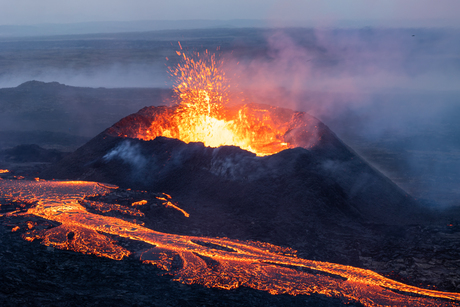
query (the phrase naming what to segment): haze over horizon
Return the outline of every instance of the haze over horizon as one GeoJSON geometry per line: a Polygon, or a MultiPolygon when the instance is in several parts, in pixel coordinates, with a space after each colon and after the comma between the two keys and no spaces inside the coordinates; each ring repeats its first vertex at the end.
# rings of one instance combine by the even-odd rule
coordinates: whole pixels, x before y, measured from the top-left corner
{"type": "MultiPolygon", "coordinates": [[[[172,0],[168,2],[143,0],[138,0],[134,3],[126,0],[65,2],[54,0],[44,0],[39,2],[30,0],[15,1],[11,0],[4,0],[0,14],[0,26],[28,26],[46,24],[65,24],[111,22],[170,21],[206,21],[211,22],[200,26],[225,26],[225,22],[235,26],[240,22],[243,26],[254,24],[273,27],[282,26],[310,26],[333,27],[349,26],[418,27],[460,27],[460,21],[458,17],[460,10],[460,2],[455,0],[441,0],[437,1],[423,0],[398,0],[378,1],[352,0],[344,1],[334,0],[316,1],[310,0],[306,1],[294,0],[282,1],[278,0],[222,1],[217,2],[208,0],[187,1],[183,0],[172,0]]],[[[187,27],[195,27],[201,24],[187,24],[187,27]]]]}

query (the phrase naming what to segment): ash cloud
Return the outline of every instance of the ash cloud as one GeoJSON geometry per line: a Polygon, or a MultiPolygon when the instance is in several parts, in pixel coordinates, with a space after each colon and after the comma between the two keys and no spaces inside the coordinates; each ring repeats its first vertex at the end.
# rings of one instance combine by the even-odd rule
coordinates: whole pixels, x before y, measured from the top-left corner
{"type": "Polygon", "coordinates": [[[233,80],[238,90],[247,94],[247,99],[262,103],[272,104],[309,112],[323,120],[339,133],[359,130],[366,131],[365,135],[373,138],[389,132],[409,132],[414,130],[412,126],[423,121],[442,121],[442,117],[454,110],[455,95],[459,93],[460,75],[460,30],[420,29],[383,29],[365,28],[361,29],[289,29],[282,31],[267,32],[267,43],[261,56],[249,58],[232,58],[226,68],[231,76],[239,76],[233,80]],[[343,122],[354,122],[349,125],[343,122]]]}
{"type": "Polygon", "coordinates": [[[259,94],[267,93],[265,99],[275,94],[276,98],[283,99],[278,105],[288,103],[292,106],[320,115],[324,113],[329,114],[336,108],[355,106],[361,107],[370,103],[375,93],[399,90],[418,91],[457,91],[460,78],[460,64],[458,57],[460,50],[460,30],[400,29],[384,29],[364,28],[362,29],[291,29],[266,32],[266,50],[261,56],[247,59],[234,59],[227,67],[231,75],[238,76],[236,82],[241,90],[254,91],[259,94]]]}

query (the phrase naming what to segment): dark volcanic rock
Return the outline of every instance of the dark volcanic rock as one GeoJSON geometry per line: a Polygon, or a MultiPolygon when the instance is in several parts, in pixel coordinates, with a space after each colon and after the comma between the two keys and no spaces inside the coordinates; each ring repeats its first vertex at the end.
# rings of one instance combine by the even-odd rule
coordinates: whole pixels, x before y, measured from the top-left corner
{"type": "Polygon", "coordinates": [[[138,129],[149,123],[149,116],[154,116],[157,108],[149,107],[122,120],[41,174],[41,178],[89,180],[112,183],[126,188],[141,189],[170,194],[191,217],[185,218],[180,212],[170,217],[146,214],[146,225],[158,231],[210,236],[226,236],[232,238],[264,241],[297,249],[303,257],[360,265],[358,246],[374,246],[388,232],[374,229],[372,225],[406,225],[420,222],[424,217],[423,212],[414,200],[389,180],[370,166],[346,146],[323,124],[312,117],[307,119],[316,121],[317,144],[310,149],[300,148],[286,150],[272,156],[260,157],[236,147],[209,148],[200,143],[187,144],[178,140],[159,137],[151,142],[112,136],[114,129],[138,129]]]}

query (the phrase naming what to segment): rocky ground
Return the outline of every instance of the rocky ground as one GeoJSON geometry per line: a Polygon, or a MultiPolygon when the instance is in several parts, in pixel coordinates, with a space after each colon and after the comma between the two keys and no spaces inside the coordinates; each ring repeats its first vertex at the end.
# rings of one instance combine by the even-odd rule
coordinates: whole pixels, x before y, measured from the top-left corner
{"type": "MultiPolygon", "coordinates": [[[[301,242],[294,242],[289,246],[297,248],[300,257],[322,261],[329,261],[361,267],[375,271],[387,277],[412,285],[435,290],[455,292],[460,292],[460,223],[452,215],[448,218],[440,216],[438,221],[430,225],[415,225],[395,227],[389,227],[381,225],[368,225],[362,236],[347,236],[339,232],[315,233],[313,229],[306,228],[305,237],[310,237],[301,242]]],[[[192,223],[187,223],[184,219],[180,220],[181,213],[175,210],[159,204],[155,193],[122,189],[118,189],[106,196],[89,198],[107,203],[117,203],[123,207],[130,208],[132,202],[144,199],[148,201],[148,205],[136,207],[146,215],[136,219],[148,227],[162,232],[195,235],[206,235],[192,223]],[[173,221],[181,221],[180,226],[173,221]]],[[[100,214],[112,215],[118,212],[110,212],[106,213],[96,212],[100,214]]],[[[221,236],[232,236],[232,233],[221,233],[221,236]]],[[[125,214],[124,218],[132,218],[125,214]]],[[[255,239],[249,237],[245,239],[255,239]]]]}
{"type": "MultiPolygon", "coordinates": [[[[451,214],[449,218],[440,216],[438,221],[430,225],[414,225],[389,228],[381,225],[368,225],[361,236],[348,236],[340,232],[331,231],[326,233],[306,227],[305,240],[291,242],[289,246],[297,249],[301,258],[335,262],[370,269],[390,278],[419,287],[443,291],[459,292],[460,288],[460,224],[451,214]]],[[[69,283],[69,287],[78,284],[79,291],[87,296],[94,296],[90,289],[83,290],[87,281],[83,282],[75,276],[80,275],[84,276],[88,275],[87,270],[101,274],[99,281],[94,287],[110,292],[104,276],[110,279],[124,275],[116,270],[124,272],[131,270],[135,272],[124,277],[123,289],[131,289],[126,283],[139,285],[133,276],[145,270],[156,276],[162,272],[147,265],[143,265],[132,259],[126,259],[120,262],[43,247],[35,242],[30,243],[21,239],[20,235],[29,228],[28,223],[32,222],[35,228],[57,226],[35,217],[2,218],[1,244],[6,247],[0,256],[5,271],[6,281],[2,287],[7,292],[17,293],[13,288],[30,287],[36,289],[22,279],[42,285],[37,286],[41,291],[57,291],[43,285],[59,285],[69,283]],[[63,280],[66,266],[71,267],[75,279],[63,280]],[[61,263],[59,259],[66,259],[66,265],[55,266],[53,263],[61,263]],[[13,227],[20,225],[20,230],[13,232],[13,227]],[[95,269],[91,267],[102,265],[106,268],[95,269]],[[11,281],[17,286],[13,287],[7,286],[11,281]]],[[[235,233],[227,232],[223,229],[214,229],[201,226],[184,217],[182,212],[167,206],[158,200],[159,193],[119,188],[104,196],[90,197],[82,203],[88,211],[117,217],[143,224],[147,227],[161,232],[205,236],[217,236],[234,237],[235,233]],[[99,208],[93,203],[116,204],[116,207],[99,208]],[[147,204],[133,207],[131,203],[146,199],[147,204]],[[133,210],[143,212],[144,216],[138,216],[133,210]]],[[[241,290],[256,301],[240,301],[241,297],[235,300],[235,304],[257,306],[256,300],[266,298],[275,307],[278,299],[270,301],[273,297],[248,289],[232,291],[238,297],[241,290]]],[[[280,300],[282,305],[289,301],[289,305],[321,306],[322,299],[312,297],[301,299],[289,297],[280,300]]],[[[177,285],[168,278],[161,276],[147,283],[157,283],[164,279],[172,290],[179,291],[184,288],[196,290],[196,287],[177,285]]],[[[26,209],[21,204],[0,199],[2,212],[26,209]]],[[[216,293],[216,300],[220,300],[219,295],[227,292],[199,288],[204,292],[216,293]]],[[[340,303],[324,299],[324,306],[334,306],[340,303]]],[[[171,199],[179,208],[183,208],[183,202],[171,199]]],[[[13,180],[14,174],[1,176],[13,180]]],[[[248,236],[243,239],[256,240],[255,236],[248,236]]],[[[131,244],[120,240],[119,245],[131,244]]],[[[142,273],[138,278],[142,280],[146,275],[142,273]]],[[[144,295],[139,299],[142,306],[142,299],[149,296],[144,295]]],[[[177,304],[165,299],[172,306],[177,304]]],[[[61,297],[63,305],[67,298],[61,297]]],[[[225,306],[225,299],[221,303],[225,306]]],[[[44,301],[47,295],[43,294],[44,301]]]]}

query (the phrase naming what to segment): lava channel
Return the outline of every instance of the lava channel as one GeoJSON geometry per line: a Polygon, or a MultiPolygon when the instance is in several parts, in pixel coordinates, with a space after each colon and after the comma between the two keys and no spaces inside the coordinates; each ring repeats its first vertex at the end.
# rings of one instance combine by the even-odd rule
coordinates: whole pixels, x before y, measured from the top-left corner
{"type": "Polygon", "coordinates": [[[79,202],[87,196],[108,193],[112,187],[102,185],[95,182],[69,181],[24,181],[2,180],[0,184],[1,197],[36,203],[26,212],[11,212],[2,215],[32,215],[60,223],[60,226],[45,230],[27,232],[22,236],[30,241],[41,239],[42,244],[62,249],[68,249],[88,254],[93,254],[119,260],[133,253],[116,244],[107,234],[144,242],[153,246],[135,255],[143,262],[154,265],[171,273],[176,280],[185,284],[196,284],[224,289],[232,289],[243,286],[265,291],[273,294],[308,295],[316,293],[341,299],[345,302],[359,302],[366,306],[459,306],[460,294],[430,290],[407,285],[384,277],[372,271],[344,265],[298,258],[287,249],[260,242],[245,242],[224,238],[215,238],[168,234],[159,232],[122,219],[88,212],[79,202]],[[180,268],[174,267],[172,261],[180,257],[182,264],[180,268]]]}

